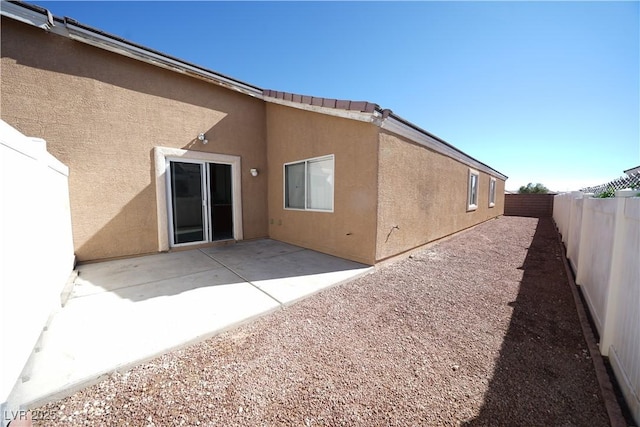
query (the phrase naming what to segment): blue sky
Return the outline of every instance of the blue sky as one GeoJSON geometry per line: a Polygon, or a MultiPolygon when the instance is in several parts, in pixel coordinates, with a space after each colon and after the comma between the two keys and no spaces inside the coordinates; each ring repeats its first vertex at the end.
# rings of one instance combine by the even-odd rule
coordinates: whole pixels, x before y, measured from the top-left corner
{"type": "Polygon", "coordinates": [[[515,189],[530,182],[541,182],[553,190],[565,191],[603,183],[622,175],[622,171],[640,164],[640,2],[619,2],[277,2],[38,2],[32,2],[49,9],[55,16],[68,16],[91,26],[264,88],[323,97],[372,101],[444,139],[470,155],[509,176],[506,189],[515,189]]]}

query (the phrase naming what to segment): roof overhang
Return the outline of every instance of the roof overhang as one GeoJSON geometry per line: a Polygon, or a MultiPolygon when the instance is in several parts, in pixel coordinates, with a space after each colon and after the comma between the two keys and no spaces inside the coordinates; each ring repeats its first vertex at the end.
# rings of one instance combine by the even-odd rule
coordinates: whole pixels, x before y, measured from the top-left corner
{"type": "Polygon", "coordinates": [[[383,129],[395,134],[403,137],[471,167],[506,181],[508,177],[465,153],[438,137],[420,128],[396,115],[391,113],[378,124],[383,129]]]}
{"type": "Polygon", "coordinates": [[[0,11],[2,15],[62,36],[153,65],[186,75],[205,80],[232,90],[254,97],[262,99],[262,89],[229,77],[136,44],[82,24],[70,18],[61,19],[52,15],[47,9],[23,3],[18,3],[2,0],[0,4],[0,11]]]}
{"type": "Polygon", "coordinates": [[[375,110],[372,112],[366,112],[313,105],[305,103],[286,100],[274,97],[267,96],[263,96],[263,99],[267,102],[280,105],[327,115],[365,122],[371,123],[375,123],[381,119],[382,115],[381,111],[375,110]]]}

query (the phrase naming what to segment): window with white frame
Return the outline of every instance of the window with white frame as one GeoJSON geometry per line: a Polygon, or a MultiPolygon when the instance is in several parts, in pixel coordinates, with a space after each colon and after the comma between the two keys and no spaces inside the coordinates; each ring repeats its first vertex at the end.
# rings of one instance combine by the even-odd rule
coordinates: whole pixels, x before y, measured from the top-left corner
{"type": "Polygon", "coordinates": [[[492,177],[490,178],[489,193],[489,207],[493,207],[495,206],[496,186],[496,179],[492,177]]]}
{"type": "Polygon", "coordinates": [[[308,159],[296,162],[286,163],[284,166],[284,188],[285,196],[284,205],[285,209],[291,209],[333,212],[334,186],[334,155],[326,156],[308,159]]]}
{"type": "Polygon", "coordinates": [[[467,211],[477,210],[478,204],[478,200],[479,178],[479,172],[469,168],[468,185],[467,211]]]}

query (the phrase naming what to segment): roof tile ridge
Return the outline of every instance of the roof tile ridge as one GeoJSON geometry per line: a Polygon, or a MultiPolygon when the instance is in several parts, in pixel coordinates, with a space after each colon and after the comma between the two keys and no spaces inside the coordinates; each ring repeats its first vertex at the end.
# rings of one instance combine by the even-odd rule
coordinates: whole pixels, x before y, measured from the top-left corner
{"type": "Polygon", "coordinates": [[[319,97],[272,90],[270,89],[263,89],[263,97],[269,97],[279,99],[290,102],[302,104],[306,104],[320,107],[352,111],[356,111],[368,113],[372,113],[377,110],[381,110],[380,105],[367,101],[358,101],[319,97]]]}

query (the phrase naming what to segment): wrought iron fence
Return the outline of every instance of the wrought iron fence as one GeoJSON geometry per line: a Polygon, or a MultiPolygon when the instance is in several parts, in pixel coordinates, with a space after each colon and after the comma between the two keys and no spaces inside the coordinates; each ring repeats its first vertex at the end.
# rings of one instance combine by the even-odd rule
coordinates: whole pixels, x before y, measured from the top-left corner
{"type": "Polygon", "coordinates": [[[614,192],[618,190],[630,188],[636,189],[640,189],[640,172],[636,172],[629,175],[623,176],[608,183],[596,186],[588,187],[580,189],[581,192],[586,193],[592,193],[596,196],[606,192],[614,192]]]}

